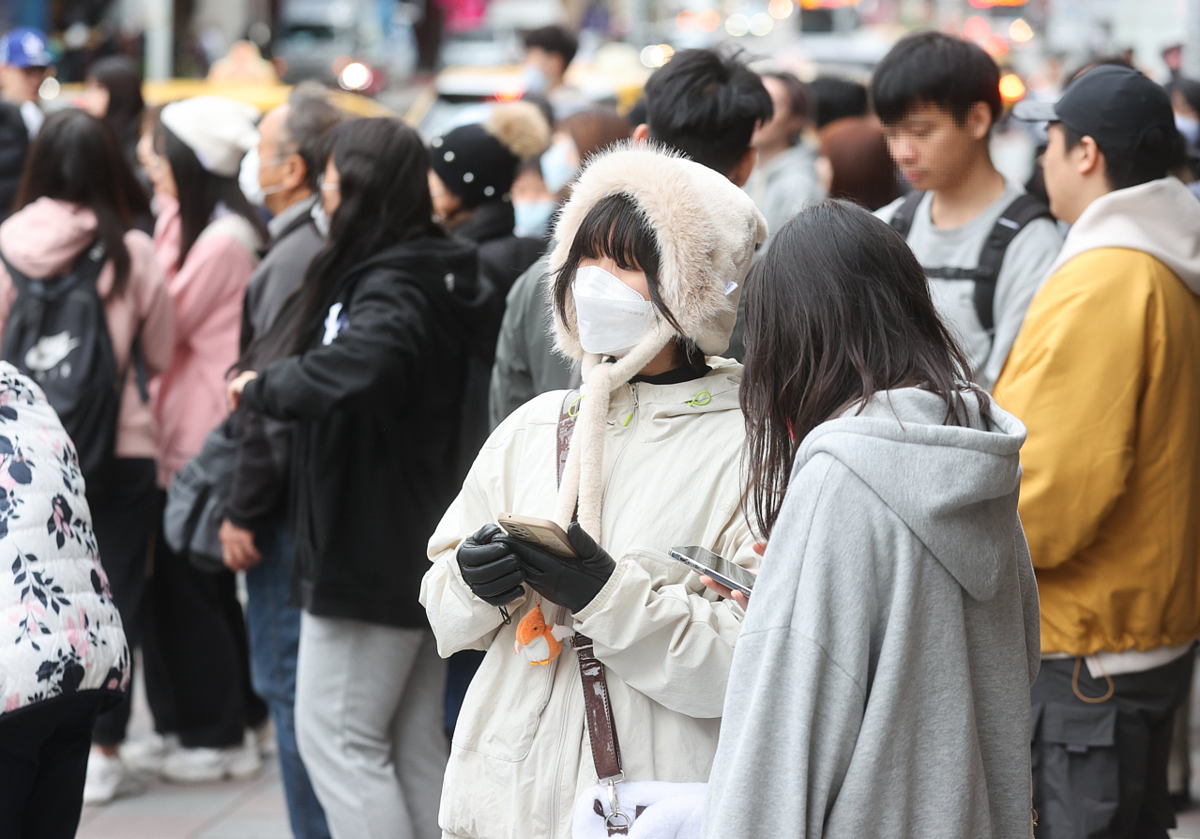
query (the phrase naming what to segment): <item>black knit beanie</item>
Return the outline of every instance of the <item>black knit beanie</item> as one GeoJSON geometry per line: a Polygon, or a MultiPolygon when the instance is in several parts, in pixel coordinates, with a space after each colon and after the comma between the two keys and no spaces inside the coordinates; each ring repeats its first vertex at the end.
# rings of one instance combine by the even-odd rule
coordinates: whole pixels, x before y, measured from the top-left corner
{"type": "Polygon", "coordinates": [[[431,166],[446,186],[468,209],[492,200],[511,200],[509,195],[520,160],[479,123],[456,128],[444,135],[434,138],[430,144],[431,166]]]}

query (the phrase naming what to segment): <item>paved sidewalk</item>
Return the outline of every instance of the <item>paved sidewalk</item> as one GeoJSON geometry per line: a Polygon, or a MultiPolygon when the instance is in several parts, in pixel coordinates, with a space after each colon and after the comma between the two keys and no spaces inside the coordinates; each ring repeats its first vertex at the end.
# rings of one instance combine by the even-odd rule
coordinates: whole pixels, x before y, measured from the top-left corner
{"type": "MultiPolygon", "coordinates": [[[[291,839],[277,761],[271,757],[257,777],[245,781],[184,785],[152,780],[144,792],[117,800],[102,806],[84,808],[77,839],[291,839]]],[[[148,736],[152,727],[152,721],[139,680],[135,688],[134,707],[129,729],[130,739],[148,736]]]]}
{"type": "Polygon", "coordinates": [[[273,760],[257,778],[250,781],[195,785],[178,785],[155,781],[142,794],[120,799],[101,807],[85,807],[77,839],[291,839],[277,766],[273,760]]]}

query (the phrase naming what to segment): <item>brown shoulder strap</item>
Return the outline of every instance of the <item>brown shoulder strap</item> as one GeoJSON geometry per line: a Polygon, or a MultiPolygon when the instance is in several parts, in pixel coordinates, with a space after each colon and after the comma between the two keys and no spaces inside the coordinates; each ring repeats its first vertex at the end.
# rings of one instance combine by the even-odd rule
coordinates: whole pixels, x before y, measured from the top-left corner
{"type": "Polygon", "coordinates": [[[607,685],[604,665],[594,656],[592,640],[577,632],[572,642],[578,658],[584,695],[587,725],[593,760],[599,782],[604,783],[611,781],[618,782],[623,779],[621,756],[607,685]]]}
{"type": "Polygon", "coordinates": [[[575,428],[579,401],[581,397],[579,390],[570,390],[566,395],[560,413],[557,429],[557,485],[560,486],[568,458],[570,442],[575,428]]]}
{"type": "MultiPolygon", "coordinates": [[[[600,782],[616,783],[623,779],[620,751],[607,685],[604,665],[594,656],[592,640],[577,632],[572,643],[578,659],[584,696],[585,712],[594,765],[600,782]]],[[[557,430],[557,482],[561,483],[568,456],[570,443],[575,427],[580,395],[578,389],[566,393],[560,414],[557,430]]]]}

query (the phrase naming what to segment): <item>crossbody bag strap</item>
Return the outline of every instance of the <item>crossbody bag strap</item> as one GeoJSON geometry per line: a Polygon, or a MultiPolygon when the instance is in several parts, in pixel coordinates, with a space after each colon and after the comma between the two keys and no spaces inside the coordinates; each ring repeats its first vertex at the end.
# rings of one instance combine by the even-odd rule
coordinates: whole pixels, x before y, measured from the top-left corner
{"type": "MultiPolygon", "coordinates": [[[[620,750],[607,683],[605,665],[594,655],[593,641],[579,632],[573,636],[572,645],[577,654],[584,699],[585,715],[593,761],[599,782],[609,786],[610,811],[605,820],[606,828],[610,836],[627,834],[633,820],[621,811],[614,787],[624,779],[620,750]]],[[[573,390],[566,394],[560,413],[557,429],[557,481],[560,486],[567,461],[571,439],[574,431],[581,397],[579,391],[573,390]]]]}

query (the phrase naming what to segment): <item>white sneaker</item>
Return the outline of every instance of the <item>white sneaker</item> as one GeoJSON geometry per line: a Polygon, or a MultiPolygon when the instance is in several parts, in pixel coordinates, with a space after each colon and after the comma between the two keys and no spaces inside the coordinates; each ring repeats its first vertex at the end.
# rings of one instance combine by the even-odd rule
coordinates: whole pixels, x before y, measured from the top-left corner
{"type": "Polygon", "coordinates": [[[144,788],[144,784],[130,772],[119,756],[108,756],[93,747],[89,755],[83,797],[84,804],[94,805],[107,803],[118,797],[141,792],[144,788]]]}
{"type": "Polygon", "coordinates": [[[186,783],[213,782],[229,778],[240,780],[250,778],[261,769],[262,762],[252,734],[248,734],[242,745],[224,748],[179,748],[166,758],[160,771],[161,776],[173,782],[186,783]]]}
{"type": "Polygon", "coordinates": [[[172,734],[164,735],[152,732],[149,736],[124,743],[120,748],[120,756],[127,767],[135,772],[157,774],[161,769],[168,756],[180,748],[177,736],[172,734]]]}
{"type": "Polygon", "coordinates": [[[261,757],[265,760],[275,756],[278,752],[275,730],[272,720],[269,716],[265,721],[252,731],[254,740],[261,757]]]}

